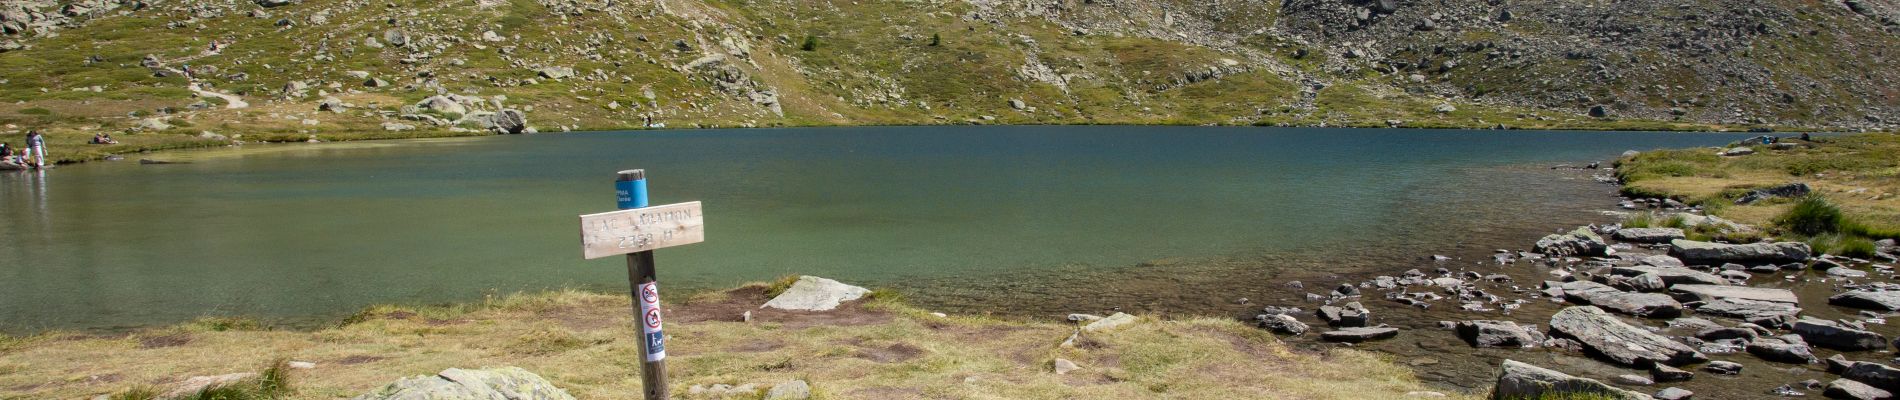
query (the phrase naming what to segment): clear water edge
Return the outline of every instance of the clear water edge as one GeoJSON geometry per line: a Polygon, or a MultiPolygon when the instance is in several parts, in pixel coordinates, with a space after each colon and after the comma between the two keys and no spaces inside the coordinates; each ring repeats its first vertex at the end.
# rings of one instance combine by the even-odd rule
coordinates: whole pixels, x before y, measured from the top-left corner
{"type": "Polygon", "coordinates": [[[5,229],[0,231],[0,330],[95,329],[170,323],[204,315],[248,315],[283,321],[325,320],[376,303],[454,302],[515,291],[571,287],[616,291],[625,281],[617,260],[580,261],[574,215],[612,209],[612,172],[637,166],[651,173],[656,204],[702,199],[707,205],[709,242],[660,252],[661,276],[671,295],[794,274],[822,275],[864,285],[899,288],[920,305],[954,311],[1035,315],[1119,308],[1167,313],[1225,312],[1235,296],[1271,297],[1274,290],[1257,286],[1274,277],[1347,274],[1379,269],[1449,248],[1499,246],[1596,218],[1584,204],[1605,201],[1609,190],[1580,174],[1551,171],[1549,164],[1607,160],[1624,150],[1718,145],[1747,135],[1731,134],[1156,127],[907,127],[614,132],[282,147],[157,155],[191,162],[172,166],[111,162],[63,167],[40,175],[0,174],[5,229]]]}

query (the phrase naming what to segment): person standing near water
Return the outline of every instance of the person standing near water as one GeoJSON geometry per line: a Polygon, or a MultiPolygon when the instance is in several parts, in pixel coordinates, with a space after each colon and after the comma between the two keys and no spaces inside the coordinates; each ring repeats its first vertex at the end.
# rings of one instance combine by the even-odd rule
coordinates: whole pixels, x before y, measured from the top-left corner
{"type": "Polygon", "coordinates": [[[45,152],[43,135],[37,130],[29,130],[27,134],[23,161],[28,161],[32,163],[35,168],[43,168],[45,163],[45,152]]]}

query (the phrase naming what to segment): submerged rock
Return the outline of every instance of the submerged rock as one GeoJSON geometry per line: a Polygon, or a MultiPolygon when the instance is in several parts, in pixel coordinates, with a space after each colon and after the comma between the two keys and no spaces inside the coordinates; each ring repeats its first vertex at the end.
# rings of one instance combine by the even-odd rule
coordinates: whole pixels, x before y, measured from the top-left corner
{"type": "Polygon", "coordinates": [[[421,376],[402,379],[374,392],[355,397],[353,400],[414,400],[437,399],[496,399],[519,400],[573,400],[572,396],[536,374],[517,367],[503,367],[480,370],[448,369],[434,376],[421,376]]]}
{"type": "Polygon", "coordinates": [[[1358,343],[1368,341],[1386,339],[1396,337],[1399,332],[1397,328],[1385,327],[1354,327],[1325,332],[1321,334],[1323,340],[1333,342],[1358,343]]]}
{"type": "Polygon", "coordinates": [[[1594,306],[1567,307],[1553,316],[1550,325],[1552,332],[1577,341],[1592,353],[1621,364],[1637,367],[1649,367],[1655,364],[1681,365],[1705,361],[1707,357],[1688,346],[1624,322],[1594,306]]]}
{"type": "Polygon", "coordinates": [[[826,311],[834,309],[842,303],[859,299],[870,292],[870,290],[829,279],[812,276],[801,276],[792,286],[760,307],[799,311],[826,311]]]}
{"type": "Polygon", "coordinates": [[[1591,379],[1576,377],[1560,372],[1508,359],[1501,364],[1501,373],[1492,394],[1492,399],[1528,399],[1565,397],[1563,395],[1596,395],[1619,399],[1649,399],[1649,396],[1625,390],[1591,379]]]}

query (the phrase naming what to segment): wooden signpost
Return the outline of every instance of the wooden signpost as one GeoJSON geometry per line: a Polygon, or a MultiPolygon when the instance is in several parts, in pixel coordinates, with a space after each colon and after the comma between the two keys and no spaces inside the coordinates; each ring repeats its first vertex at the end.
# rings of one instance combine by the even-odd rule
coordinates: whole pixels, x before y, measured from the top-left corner
{"type": "Polygon", "coordinates": [[[623,254],[627,255],[629,279],[634,306],[634,316],[643,337],[639,347],[643,356],[642,371],[645,400],[669,399],[665,373],[665,345],[654,260],[652,251],[656,249],[704,242],[704,218],[700,202],[692,202],[649,207],[646,182],[643,169],[620,171],[616,183],[619,211],[580,215],[584,259],[594,259],[623,254]]]}

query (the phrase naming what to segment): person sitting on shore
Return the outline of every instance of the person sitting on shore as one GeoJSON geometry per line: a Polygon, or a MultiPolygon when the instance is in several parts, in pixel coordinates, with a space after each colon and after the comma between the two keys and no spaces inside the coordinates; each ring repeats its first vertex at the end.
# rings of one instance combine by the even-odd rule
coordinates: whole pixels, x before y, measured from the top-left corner
{"type": "Polygon", "coordinates": [[[6,143],[0,141],[0,163],[12,163],[13,153],[12,148],[6,143]]]}
{"type": "Polygon", "coordinates": [[[112,139],[109,134],[103,133],[95,134],[91,141],[91,144],[100,144],[102,145],[117,144],[116,140],[112,139]]]}

